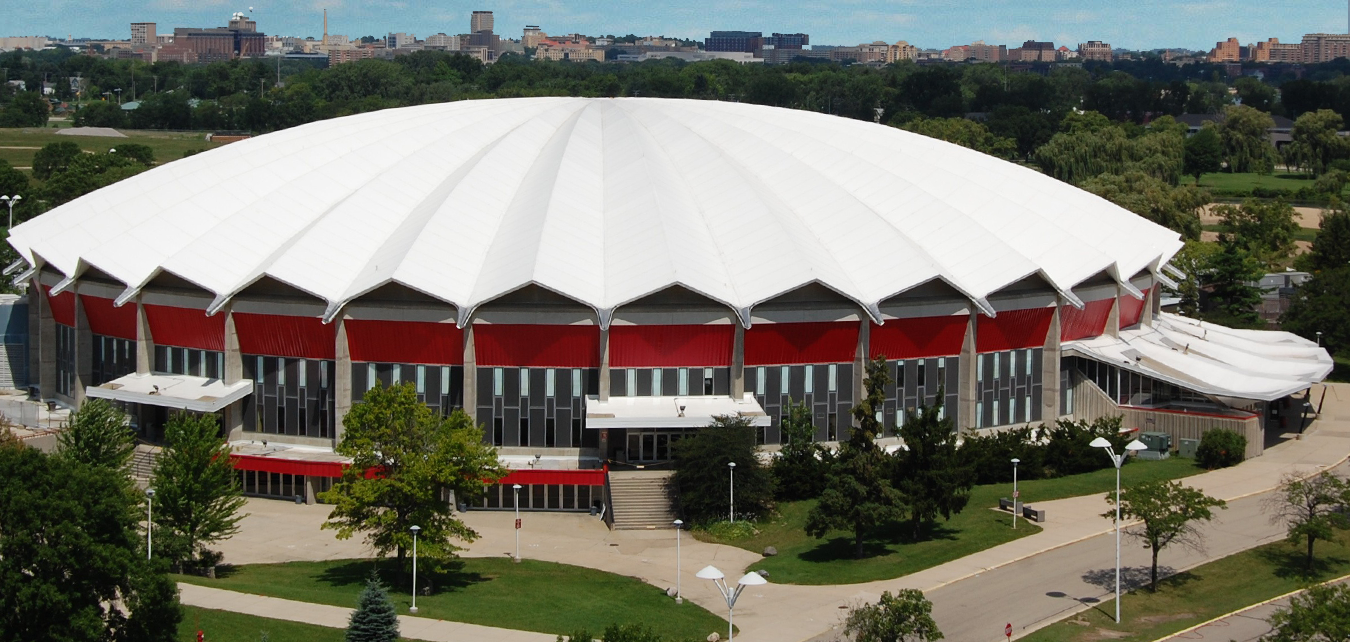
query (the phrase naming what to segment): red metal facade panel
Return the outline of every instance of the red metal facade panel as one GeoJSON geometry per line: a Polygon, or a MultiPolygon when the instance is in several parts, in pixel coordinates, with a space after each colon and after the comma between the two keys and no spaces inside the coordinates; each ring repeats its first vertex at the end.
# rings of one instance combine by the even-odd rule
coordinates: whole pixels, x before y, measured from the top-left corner
{"type": "Polygon", "coordinates": [[[390,321],[382,320],[345,320],[344,324],[352,361],[368,362],[449,365],[461,365],[463,361],[463,332],[453,324],[447,323],[390,321]]]}
{"type": "Polygon", "coordinates": [[[137,313],[135,304],[128,304],[119,308],[114,306],[114,300],[105,298],[86,295],[79,295],[84,308],[85,314],[93,334],[132,340],[136,340],[136,331],[137,313]]]}
{"type": "Polygon", "coordinates": [[[147,320],[154,344],[217,351],[224,351],[225,315],[207,316],[204,310],[144,304],[147,320]]]}
{"type": "Polygon", "coordinates": [[[599,366],[599,327],[591,325],[543,325],[479,324],[474,326],[475,357],[478,365],[489,366],[590,368],[599,366]]]}
{"type": "Polygon", "coordinates": [[[605,470],[533,470],[513,470],[496,483],[506,485],[518,484],[523,485],[539,484],[562,485],[605,485],[605,470]]]}
{"type": "Polygon", "coordinates": [[[993,318],[981,315],[977,322],[977,351],[982,353],[1018,349],[1041,347],[1045,344],[1049,327],[1053,319],[1054,307],[1001,311],[993,318]]]}
{"type": "Polygon", "coordinates": [[[1136,325],[1140,322],[1143,310],[1148,301],[1148,296],[1151,288],[1142,290],[1146,298],[1141,300],[1137,300],[1128,295],[1120,297],[1120,328],[1125,328],[1136,325]]]}
{"type": "Polygon", "coordinates": [[[745,332],[745,365],[767,365],[853,362],[856,354],[859,329],[859,324],[855,322],[815,322],[801,323],[756,324],[745,332]]]}
{"type": "Polygon", "coordinates": [[[74,294],[67,290],[55,296],[50,295],[51,288],[43,285],[44,293],[47,297],[52,314],[55,322],[70,327],[75,327],[75,301],[74,294]]]}
{"type": "Polygon", "coordinates": [[[892,360],[957,355],[961,352],[969,319],[968,315],[948,315],[950,316],[895,319],[889,320],[883,325],[872,324],[869,337],[869,358],[875,358],[882,356],[892,360]]]}
{"type": "Polygon", "coordinates": [[[324,324],[319,317],[311,317],[234,313],[233,316],[242,354],[314,359],[335,359],[335,325],[324,324]]]}
{"type": "Polygon", "coordinates": [[[1093,301],[1085,302],[1085,307],[1081,310],[1069,305],[1062,306],[1060,316],[1060,341],[1068,341],[1099,336],[1105,332],[1114,298],[1093,301]]]}
{"type": "Polygon", "coordinates": [[[725,367],[731,365],[734,346],[735,327],[728,324],[718,325],[653,325],[611,326],[609,333],[610,366],[615,367],[725,367]]]}
{"type": "Polygon", "coordinates": [[[233,466],[237,470],[241,470],[322,477],[340,478],[347,465],[339,462],[321,462],[294,460],[247,455],[230,455],[233,466]]]}

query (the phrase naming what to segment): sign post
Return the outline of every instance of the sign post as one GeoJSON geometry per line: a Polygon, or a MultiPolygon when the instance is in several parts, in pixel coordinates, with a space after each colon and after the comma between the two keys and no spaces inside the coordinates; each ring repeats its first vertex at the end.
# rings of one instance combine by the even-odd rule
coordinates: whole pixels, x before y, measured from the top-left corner
{"type": "Polygon", "coordinates": [[[1012,632],[1013,630],[1010,622],[1005,625],[1004,633],[1007,638],[1011,641],[1012,632]]]}

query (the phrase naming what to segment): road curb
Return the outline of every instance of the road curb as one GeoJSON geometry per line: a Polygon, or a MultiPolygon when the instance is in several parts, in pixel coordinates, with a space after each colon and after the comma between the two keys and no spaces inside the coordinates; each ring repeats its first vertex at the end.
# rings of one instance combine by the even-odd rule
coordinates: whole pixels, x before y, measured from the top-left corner
{"type": "MultiPolygon", "coordinates": [[[[1312,586],[1289,592],[1210,619],[1203,622],[1154,640],[1153,642],[1163,642],[1177,636],[1186,634],[1232,616],[1305,592],[1312,586]]],[[[1350,574],[1349,574],[1322,582],[1314,586],[1322,586],[1350,579],[1350,574]]]]}

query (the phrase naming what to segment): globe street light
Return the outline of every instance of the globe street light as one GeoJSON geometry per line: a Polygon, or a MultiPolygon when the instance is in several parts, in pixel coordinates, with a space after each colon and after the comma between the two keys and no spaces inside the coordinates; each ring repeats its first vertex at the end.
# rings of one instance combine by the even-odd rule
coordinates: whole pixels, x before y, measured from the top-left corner
{"type": "Polygon", "coordinates": [[[735,519],[734,506],[734,472],[736,464],[733,462],[729,462],[728,465],[730,473],[730,484],[729,488],[730,492],[730,522],[734,523],[735,519]]]}
{"type": "MultiPolygon", "coordinates": [[[[1120,495],[1120,469],[1127,453],[1115,454],[1110,441],[1102,437],[1098,437],[1091,442],[1090,446],[1105,449],[1116,469],[1116,497],[1115,506],[1116,510],[1115,523],[1116,550],[1115,587],[1115,622],[1120,624],[1120,603],[1121,599],[1120,580],[1121,567],[1120,554],[1120,524],[1121,518],[1120,495]]],[[[1147,446],[1137,439],[1128,443],[1125,447],[1125,451],[1135,451],[1146,450],[1147,446]]]]}
{"type": "Polygon", "coordinates": [[[1013,465],[1013,486],[1012,509],[1013,514],[1012,521],[1012,529],[1016,528],[1017,515],[1019,511],[1019,493],[1017,487],[1017,469],[1020,462],[1019,458],[1014,458],[1010,460],[1013,465]]]}
{"type": "Polygon", "coordinates": [[[678,605],[683,603],[680,585],[680,571],[681,567],[680,546],[680,533],[684,521],[677,519],[673,522],[677,535],[677,554],[676,595],[675,600],[678,605]]]}
{"type": "Polygon", "coordinates": [[[522,487],[520,484],[513,484],[515,498],[514,502],[515,516],[515,549],[514,562],[518,564],[521,560],[519,549],[519,539],[521,524],[519,505],[519,492],[522,487]]]}
{"type": "MultiPolygon", "coordinates": [[[[0,195],[0,202],[3,202],[7,204],[9,213],[9,223],[7,229],[12,228],[13,218],[13,208],[22,200],[22,196],[18,195],[8,196],[0,195]]],[[[1319,340],[1320,338],[1320,332],[1319,334],[1319,340]]]]}
{"type": "Polygon", "coordinates": [[[707,566],[696,574],[697,578],[713,580],[728,605],[728,641],[733,639],[734,626],[733,622],[734,614],[734,606],[739,596],[746,586],[755,586],[768,584],[766,580],[756,572],[749,572],[739,579],[737,585],[734,590],[726,584],[724,574],[718,569],[712,566],[707,566]]]}
{"type": "Polygon", "coordinates": [[[417,585],[416,581],[417,575],[417,553],[418,535],[421,529],[418,525],[412,525],[410,529],[414,537],[413,556],[412,591],[412,604],[409,612],[414,614],[418,612],[416,604],[417,585]]]}
{"type": "Polygon", "coordinates": [[[153,498],[157,492],[152,488],[148,488],[145,492],[147,499],[147,560],[152,559],[152,528],[153,524],[152,517],[152,512],[153,498]]]}

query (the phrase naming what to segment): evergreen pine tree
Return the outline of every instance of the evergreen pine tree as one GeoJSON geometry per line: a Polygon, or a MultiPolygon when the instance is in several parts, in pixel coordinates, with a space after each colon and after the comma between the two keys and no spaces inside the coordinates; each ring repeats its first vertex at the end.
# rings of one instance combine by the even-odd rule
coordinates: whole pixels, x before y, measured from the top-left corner
{"type": "Polygon", "coordinates": [[[359,597],[357,609],[352,614],[345,637],[346,642],[395,642],[399,636],[397,616],[394,605],[386,589],[376,576],[371,576],[359,597]]]}

